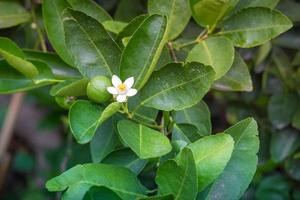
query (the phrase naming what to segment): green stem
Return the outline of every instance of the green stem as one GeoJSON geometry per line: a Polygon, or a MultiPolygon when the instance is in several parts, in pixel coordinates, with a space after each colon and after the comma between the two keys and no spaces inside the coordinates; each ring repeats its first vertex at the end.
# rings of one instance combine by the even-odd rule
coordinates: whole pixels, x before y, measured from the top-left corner
{"type": "Polygon", "coordinates": [[[195,40],[179,45],[175,48],[177,51],[185,47],[193,45],[199,43],[207,38],[209,33],[207,29],[203,30],[195,40]]]}
{"type": "MultiPolygon", "coordinates": [[[[38,35],[40,41],[40,45],[43,52],[47,52],[47,49],[45,39],[41,29],[40,28],[37,21],[36,16],[34,9],[34,7],[33,5],[31,11],[32,21],[33,25],[35,25],[34,30],[35,28],[38,35]]],[[[31,3],[33,4],[33,2],[31,3]]]]}

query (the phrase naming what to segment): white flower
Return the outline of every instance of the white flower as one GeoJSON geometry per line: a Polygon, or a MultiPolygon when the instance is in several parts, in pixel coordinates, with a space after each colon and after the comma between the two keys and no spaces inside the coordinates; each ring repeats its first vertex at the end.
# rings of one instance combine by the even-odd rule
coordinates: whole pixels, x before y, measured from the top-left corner
{"type": "Polygon", "coordinates": [[[136,89],[132,89],[132,87],[134,83],[134,79],[135,78],[131,77],[122,82],[118,76],[114,75],[112,77],[112,81],[113,87],[108,87],[107,90],[109,93],[113,94],[117,101],[120,102],[125,102],[127,101],[127,97],[130,97],[136,95],[137,91],[136,89]]]}

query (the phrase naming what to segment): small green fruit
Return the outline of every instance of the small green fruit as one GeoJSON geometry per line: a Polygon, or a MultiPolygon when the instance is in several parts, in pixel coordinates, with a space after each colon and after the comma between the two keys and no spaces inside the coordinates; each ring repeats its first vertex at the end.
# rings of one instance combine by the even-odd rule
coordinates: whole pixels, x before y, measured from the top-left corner
{"type": "Polygon", "coordinates": [[[65,109],[69,109],[71,105],[75,100],[75,99],[76,98],[72,97],[56,96],[55,99],[56,102],[61,108],[65,109]]]}
{"type": "Polygon", "coordinates": [[[88,83],[87,88],[87,95],[89,99],[97,103],[102,103],[108,101],[112,97],[110,93],[107,91],[107,87],[110,87],[111,85],[111,80],[104,76],[97,76],[93,78],[92,78],[90,82],[88,83]]]}

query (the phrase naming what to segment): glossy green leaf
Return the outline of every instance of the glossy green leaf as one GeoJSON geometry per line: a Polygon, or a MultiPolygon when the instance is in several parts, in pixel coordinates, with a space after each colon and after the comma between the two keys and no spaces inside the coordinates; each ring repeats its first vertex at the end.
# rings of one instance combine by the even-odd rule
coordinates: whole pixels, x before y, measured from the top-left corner
{"type": "Polygon", "coordinates": [[[138,98],[139,105],[135,107],[134,112],[142,106],[152,107],[160,110],[164,110],[168,111],[173,110],[181,110],[192,106],[198,103],[208,91],[214,79],[214,72],[212,68],[199,63],[189,63],[184,66],[178,63],[171,63],[161,69],[161,70],[154,72],[148,82],[145,86],[134,98],[138,98]]]}
{"type": "Polygon", "coordinates": [[[167,20],[165,17],[158,15],[154,14],[146,18],[133,35],[126,46],[123,52],[121,60],[120,69],[120,73],[122,80],[133,76],[135,79],[134,88],[138,89],[138,90],[142,88],[148,80],[156,65],[159,58],[161,52],[165,43],[167,20]]]}
{"type": "Polygon", "coordinates": [[[101,116],[103,109],[101,106],[94,104],[88,101],[83,100],[79,100],[72,104],[72,105],[69,111],[69,122],[71,131],[73,134],[78,143],[84,144],[90,141],[94,135],[98,127],[98,121],[101,116]]]}
{"type": "Polygon", "coordinates": [[[290,198],[289,189],[290,191],[289,184],[287,178],[279,174],[278,174],[271,176],[267,177],[261,181],[256,192],[255,197],[258,200],[275,199],[279,200],[292,199],[290,198]]]}
{"type": "Polygon", "coordinates": [[[224,37],[212,37],[208,39],[203,41],[202,41],[193,48],[188,55],[188,56],[186,60],[188,62],[199,62],[204,64],[213,67],[214,71],[216,72],[215,79],[218,79],[225,75],[232,65],[234,60],[234,48],[232,42],[228,39],[224,37]]]}
{"type": "Polygon", "coordinates": [[[122,39],[131,37],[138,28],[144,21],[145,19],[149,17],[149,15],[140,15],[130,21],[126,27],[118,34],[116,40],[119,45],[119,46],[123,46],[122,41],[122,39]]]}
{"type": "Polygon", "coordinates": [[[65,13],[63,22],[65,31],[66,43],[69,51],[75,61],[76,66],[81,73],[88,78],[92,78],[98,75],[102,75],[110,77],[114,74],[118,74],[119,65],[121,53],[120,49],[103,27],[98,21],[80,12],[68,9],[65,13]]]}
{"type": "Polygon", "coordinates": [[[293,129],[287,128],[288,129],[281,130],[274,133],[272,135],[270,150],[272,160],[277,163],[282,161],[295,152],[300,145],[300,136],[297,131],[293,129]]]}
{"type": "Polygon", "coordinates": [[[267,8],[261,8],[248,8],[234,15],[224,22],[222,31],[217,34],[225,36],[231,39],[236,47],[240,47],[247,48],[256,46],[264,43],[276,37],[282,33],[288,30],[292,27],[292,23],[286,16],[282,14],[278,11],[267,8]]]}
{"type": "Polygon", "coordinates": [[[253,90],[252,82],[250,73],[247,65],[243,59],[237,51],[235,54],[233,63],[231,67],[227,73],[214,83],[213,87],[219,90],[224,91],[248,91],[248,92],[253,90]]]}
{"type": "Polygon", "coordinates": [[[86,95],[86,87],[89,81],[88,79],[76,79],[72,80],[67,80],[63,82],[59,83],[51,88],[50,95],[55,96],[82,96],[86,95]]]}
{"type": "Polygon", "coordinates": [[[192,15],[196,22],[204,27],[209,27],[209,29],[214,29],[218,23],[218,22],[222,20],[225,15],[231,10],[232,10],[238,1],[239,0],[190,0],[190,4],[192,11],[192,15]]]}
{"type": "Polygon", "coordinates": [[[280,0],[242,0],[244,1],[239,1],[232,12],[232,13],[236,13],[246,8],[253,7],[264,7],[274,9],[280,0]]]}
{"type": "Polygon", "coordinates": [[[91,155],[93,162],[100,162],[109,154],[113,151],[118,143],[118,137],[116,133],[113,121],[113,119],[109,119],[100,126],[97,130],[93,138],[90,143],[90,149],[91,155]]]}
{"type": "Polygon", "coordinates": [[[71,66],[67,64],[56,55],[57,54],[51,53],[47,53],[39,51],[33,50],[23,50],[24,55],[26,59],[35,60],[46,63],[51,69],[55,77],[63,79],[70,79],[81,78],[81,74],[75,69],[71,66]]]}
{"type": "Polygon", "coordinates": [[[168,40],[172,40],[179,36],[185,28],[187,25],[189,21],[191,16],[191,12],[189,2],[188,0],[171,0],[167,1],[163,0],[149,0],[148,3],[148,12],[151,14],[159,14],[167,16],[168,18],[167,36],[168,40]]]}
{"type": "Polygon", "coordinates": [[[201,101],[201,102],[192,107],[182,110],[177,111],[174,115],[173,117],[174,121],[178,124],[190,124],[196,126],[201,135],[210,135],[211,133],[211,125],[210,112],[208,107],[204,101],[201,101]]]}
{"type": "Polygon", "coordinates": [[[271,122],[276,128],[281,129],[288,125],[291,121],[294,113],[295,113],[295,107],[297,107],[298,101],[298,99],[296,95],[292,93],[286,93],[276,92],[271,98],[268,105],[268,115],[271,122]]]}
{"type": "Polygon", "coordinates": [[[111,164],[128,168],[133,172],[136,174],[139,174],[145,166],[147,164],[147,160],[141,159],[132,151],[129,149],[122,149],[113,152],[106,157],[103,161],[103,163],[111,164]]]}
{"type": "Polygon", "coordinates": [[[209,200],[223,200],[240,199],[246,190],[250,183],[253,177],[256,170],[257,164],[258,159],[256,154],[257,154],[259,147],[258,133],[257,124],[253,118],[248,118],[241,121],[235,125],[226,130],[225,132],[233,137],[234,141],[234,148],[230,159],[227,165],[222,173],[206,191],[204,191],[206,197],[202,199],[209,200]]]}
{"type": "Polygon", "coordinates": [[[179,140],[187,142],[187,144],[194,142],[200,139],[200,138],[205,135],[201,135],[201,134],[196,126],[189,124],[174,124],[174,126],[172,132],[172,140],[174,141],[179,140]]]}
{"type": "Polygon", "coordinates": [[[103,25],[106,30],[116,34],[119,34],[127,25],[128,24],[120,21],[109,20],[104,22],[103,21],[103,25]]]}
{"type": "Polygon", "coordinates": [[[182,200],[188,200],[195,199],[198,191],[197,188],[197,174],[195,162],[193,155],[190,149],[186,148],[181,152],[177,161],[173,160],[169,160],[163,163],[158,169],[156,179],[155,179],[158,186],[159,194],[174,194],[175,199],[182,200]]]}
{"type": "Polygon", "coordinates": [[[123,120],[118,123],[118,131],[121,138],[141,159],[145,159],[159,157],[164,155],[170,152],[172,147],[171,146],[169,139],[160,132],[154,130],[140,124],[135,123],[127,120],[123,120]]]}
{"type": "Polygon", "coordinates": [[[123,167],[111,165],[103,164],[85,164],[83,165],[78,165],[68,170],[59,176],[53,178],[46,183],[46,188],[50,191],[62,191],[75,184],[86,183],[90,184],[90,186],[104,186],[110,189],[120,196],[123,200],[130,200],[145,196],[146,188],[143,186],[141,184],[134,174],[129,170],[123,167]]]}
{"type": "Polygon", "coordinates": [[[29,78],[33,78],[38,75],[39,72],[35,66],[30,62],[26,60],[25,61],[24,55],[20,48],[12,41],[8,38],[0,37],[0,54],[10,65],[23,74],[27,77],[29,78]]]}
{"type": "Polygon", "coordinates": [[[49,82],[44,82],[37,84],[35,84],[32,80],[27,78],[19,72],[10,66],[9,65],[6,61],[2,60],[0,60],[0,94],[7,94],[25,91],[41,87],[47,85],[52,84],[49,82]]]}
{"type": "Polygon", "coordinates": [[[71,5],[72,9],[82,12],[87,15],[95,19],[99,22],[102,23],[108,20],[112,20],[111,16],[102,8],[95,2],[91,0],[67,0],[70,5],[71,5]]]}
{"type": "Polygon", "coordinates": [[[77,100],[71,107],[69,113],[69,118],[70,128],[74,136],[78,143],[83,144],[89,142],[93,137],[98,127],[105,121],[110,117],[117,112],[120,107],[120,103],[116,102],[112,103],[109,105],[104,109],[100,106],[84,100],[77,100]]]}
{"type": "Polygon", "coordinates": [[[85,195],[83,199],[84,200],[106,200],[104,199],[111,200],[122,200],[116,193],[111,190],[108,189],[104,187],[99,187],[93,186],[95,187],[91,187],[87,193],[85,195]]]}
{"type": "Polygon", "coordinates": [[[48,37],[53,47],[59,56],[67,63],[72,66],[74,66],[74,64],[73,60],[69,54],[65,42],[65,34],[63,24],[63,10],[70,6],[67,2],[66,0],[44,0],[42,5],[43,11],[43,16],[44,24],[47,34],[48,37]]]}
{"type": "Polygon", "coordinates": [[[19,2],[11,0],[3,0],[1,1],[0,2],[0,28],[6,28],[15,26],[26,22],[30,20],[31,18],[29,12],[26,11],[19,3],[19,2]]]}
{"type": "Polygon", "coordinates": [[[201,191],[210,184],[221,174],[230,158],[233,150],[234,142],[231,136],[226,134],[219,134],[210,136],[206,136],[193,143],[187,146],[192,150],[195,160],[197,169],[198,183],[198,191],[201,191]]]}

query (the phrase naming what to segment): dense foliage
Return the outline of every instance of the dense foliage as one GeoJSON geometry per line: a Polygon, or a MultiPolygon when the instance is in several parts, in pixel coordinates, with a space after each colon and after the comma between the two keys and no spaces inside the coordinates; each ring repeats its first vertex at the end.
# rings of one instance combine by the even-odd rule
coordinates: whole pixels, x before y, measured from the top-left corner
{"type": "MultiPolygon", "coordinates": [[[[68,110],[68,119],[63,122],[79,147],[89,145],[90,152],[80,152],[86,159],[79,159],[68,163],[69,169],[59,175],[57,170],[47,175],[46,190],[53,192],[64,191],[62,199],[141,199],[181,200],[204,199],[258,199],[300,199],[300,159],[299,153],[300,139],[300,106],[299,101],[300,79],[300,37],[298,28],[300,3],[290,0],[203,0],[129,0],[113,1],[65,0],[21,1],[1,0],[0,5],[0,27],[3,31],[0,38],[0,94],[8,94],[51,86],[49,93],[63,109],[68,110]]],[[[50,166],[55,162],[49,159],[50,166]]]]}

